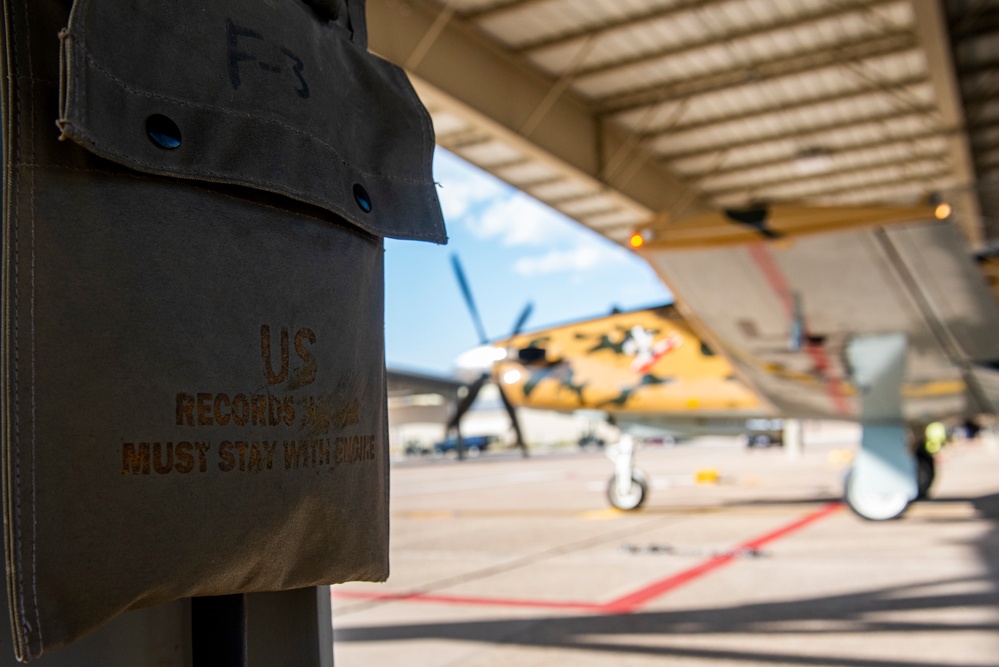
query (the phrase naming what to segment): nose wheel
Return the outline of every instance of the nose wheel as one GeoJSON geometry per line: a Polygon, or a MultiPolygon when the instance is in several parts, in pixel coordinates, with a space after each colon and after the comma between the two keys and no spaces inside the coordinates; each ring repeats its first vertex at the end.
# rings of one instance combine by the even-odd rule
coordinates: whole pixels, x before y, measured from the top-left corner
{"type": "Polygon", "coordinates": [[[630,481],[625,481],[623,491],[616,476],[609,481],[607,492],[608,499],[612,506],[618,509],[626,511],[637,509],[644,503],[647,495],[647,481],[636,471],[631,476],[630,481]]]}
{"type": "Polygon", "coordinates": [[[608,499],[612,506],[618,509],[627,511],[639,508],[644,502],[647,496],[648,484],[643,473],[635,468],[633,464],[635,443],[633,437],[629,434],[624,434],[619,442],[609,447],[605,453],[615,464],[615,474],[610,480],[607,491],[608,499]]]}
{"type": "Polygon", "coordinates": [[[903,491],[886,492],[861,488],[855,481],[855,476],[852,470],[845,478],[844,500],[848,507],[858,516],[868,521],[881,521],[899,518],[907,509],[910,503],[909,494],[903,491]]]}

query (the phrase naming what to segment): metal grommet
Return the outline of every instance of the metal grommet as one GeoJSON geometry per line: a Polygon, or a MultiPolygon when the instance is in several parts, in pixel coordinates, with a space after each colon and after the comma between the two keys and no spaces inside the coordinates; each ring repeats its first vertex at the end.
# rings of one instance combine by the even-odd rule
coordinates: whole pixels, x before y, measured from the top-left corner
{"type": "Polygon", "coordinates": [[[372,201],[366,189],[361,184],[355,184],[353,187],[353,195],[357,204],[362,211],[366,213],[370,213],[372,209],[372,201]]]}
{"type": "Polygon", "coordinates": [[[161,148],[170,150],[175,149],[181,145],[181,133],[179,128],[175,122],[166,116],[159,114],[153,114],[146,119],[146,127],[147,133],[152,142],[161,148]]]}

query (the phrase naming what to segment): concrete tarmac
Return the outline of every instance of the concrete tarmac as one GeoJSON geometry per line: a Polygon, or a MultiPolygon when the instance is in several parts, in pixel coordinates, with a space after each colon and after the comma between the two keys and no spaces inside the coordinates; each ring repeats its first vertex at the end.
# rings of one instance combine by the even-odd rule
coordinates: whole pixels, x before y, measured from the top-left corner
{"type": "Polygon", "coordinates": [[[803,456],[792,461],[779,448],[748,450],[732,439],[712,438],[674,447],[647,447],[638,451],[637,464],[652,480],[646,507],[627,514],[610,509],[604,494],[613,466],[598,452],[539,455],[526,460],[504,455],[397,465],[392,472],[392,575],[386,584],[349,583],[333,588],[336,667],[382,666],[431,667],[653,665],[858,667],[999,666],[999,455],[975,440],[950,446],[940,455],[933,499],[914,505],[902,520],[878,523],[862,521],[839,503],[843,475],[857,440],[854,430],[809,431],[803,456]]]}

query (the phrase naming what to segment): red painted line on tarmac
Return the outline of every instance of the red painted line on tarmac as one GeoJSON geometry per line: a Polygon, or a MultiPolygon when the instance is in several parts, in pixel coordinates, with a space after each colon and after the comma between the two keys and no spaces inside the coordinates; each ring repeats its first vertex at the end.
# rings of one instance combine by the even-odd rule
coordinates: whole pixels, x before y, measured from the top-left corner
{"type": "Polygon", "coordinates": [[[778,529],[746,542],[729,552],[715,556],[699,564],[604,605],[604,611],[616,613],[630,613],[647,603],[673,590],[700,578],[730,563],[743,553],[761,548],[768,544],[791,534],[837,511],[842,507],[842,503],[836,502],[828,504],[816,511],[808,514],[778,529]]]}
{"type": "Polygon", "coordinates": [[[642,606],[663,595],[700,578],[734,561],[744,552],[755,550],[798,531],[809,525],[838,511],[843,506],[839,501],[825,506],[773,531],[743,543],[731,551],[711,558],[699,564],[608,603],[594,603],[456,596],[418,593],[382,593],[334,590],[336,598],[480,606],[557,609],[619,614],[634,612],[642,606]]]}
{"type": "Polygon", "coordinates": [[[717,569],[726,565],[736,558],[734,551],[726,554],[713,557],[702,563],[618,599],[605,604],[604,608],[606,612],[623,614],[633,612],[643,605],[673,590],[702,577],[717,569]]]}
{"type": "Polygon", "coordinates": [[[592,603],[536,600],[474,597],[413,593],[383,594],[336,590],[334,597],[384,601],[399,601],[444,604],[480,606],[491,606],[527,608],[542,608],[565,609],[589,611],[601,611],[604,605],[592,603]]]}
{"type": "Polygon", "coordinates": [[[843,502],[830,502],[818,510],[806,515],[795,521],[769,533],[741,545],[738,550],[748,550],[761,548],[767,544],[782,538],[838,511],[843,507],[843,502]]]}

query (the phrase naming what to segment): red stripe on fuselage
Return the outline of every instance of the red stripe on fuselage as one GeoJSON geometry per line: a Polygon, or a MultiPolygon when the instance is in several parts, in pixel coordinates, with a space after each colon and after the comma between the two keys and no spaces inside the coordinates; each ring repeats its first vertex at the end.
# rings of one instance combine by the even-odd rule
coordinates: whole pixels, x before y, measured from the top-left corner
{"type": "MultiPolygon", "coordinates": [[[[832,374],[832,367],[830,359],[821,345],[811,341],[806,324],[805,331],[805,350],[811,358],[816,370],[825,380],[825,387],[835,410],[841,416],[848,417],[850,411],[841,379],[832,374]]],[[[773,291],[783,303],[789,319],[794,318],[794,307],[791,289],[772,254],[764,243],[756,243],[749,246],[748,251],[750,256],[757,265],[773,291]]]]}

